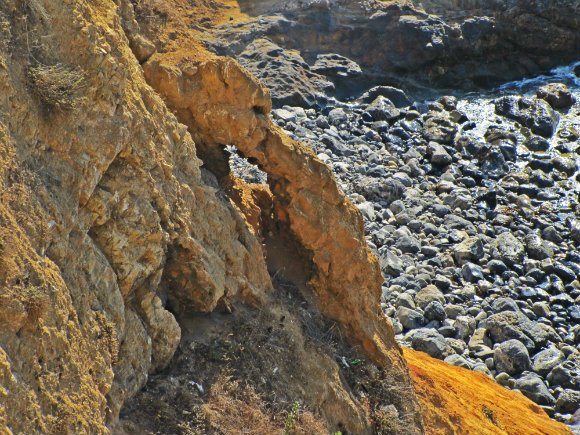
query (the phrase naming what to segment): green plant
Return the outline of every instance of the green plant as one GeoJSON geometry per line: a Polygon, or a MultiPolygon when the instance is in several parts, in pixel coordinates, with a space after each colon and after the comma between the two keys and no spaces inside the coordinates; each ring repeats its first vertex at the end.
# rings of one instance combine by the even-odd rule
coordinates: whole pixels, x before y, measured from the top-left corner
{"type": "Polygon", "coordinates": [[[285,422],[284,435],[291,435],[295,429],[296,423],[299,417],[300,405],[298,401],[293,401],[292,408],[287,417],[285,422]]]}
{"type": "Polygon", "coordinates": [[[74,109],[78,104],[80,91],[85,87],[85,76],[80,70],[71,68],[58,64],[50,66],[39,64],[28,68],[28,77],[31,85],[34,92],[47,107],[61,111],[74,109]]]}

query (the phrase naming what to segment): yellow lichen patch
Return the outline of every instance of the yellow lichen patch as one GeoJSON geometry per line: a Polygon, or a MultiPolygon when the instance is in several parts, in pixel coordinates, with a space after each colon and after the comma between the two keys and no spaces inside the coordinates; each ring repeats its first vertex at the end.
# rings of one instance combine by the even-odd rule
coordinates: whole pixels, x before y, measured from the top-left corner
{"type": "Polygon", "coordinates": [[[505,389],[483,374],[450,365],[434,359],[423,353],[404,348],[404,354],[408,364],[416,393],[422,407],[426,433],[430,435],[465,434],[492,435],[547,435],[570,434],[569,430],[562,424],[550,419],[541,408],[519,393],[505,389]]]}

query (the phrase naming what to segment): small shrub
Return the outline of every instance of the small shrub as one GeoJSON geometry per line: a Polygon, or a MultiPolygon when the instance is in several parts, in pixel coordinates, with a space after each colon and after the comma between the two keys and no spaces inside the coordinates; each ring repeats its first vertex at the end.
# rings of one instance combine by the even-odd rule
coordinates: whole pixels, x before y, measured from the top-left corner
{"type": "Polygon", "coordinates": [[[298,418],[299,420],[300,405],[298,401],[294,401],[292,407],[292,408],[285,421],[284,435],[290,435],[294,432],[298,418]]]}
{"type": "Polygon", "coordinates": [[[47,107],[60,111],[76,109],[80,97],[80,93],[85,86],[85,75],[78,69],[74,69],[66,67],[60,64],[49,66],[40,64],[28,68],[28,77],[34,92],[47,107]]]}

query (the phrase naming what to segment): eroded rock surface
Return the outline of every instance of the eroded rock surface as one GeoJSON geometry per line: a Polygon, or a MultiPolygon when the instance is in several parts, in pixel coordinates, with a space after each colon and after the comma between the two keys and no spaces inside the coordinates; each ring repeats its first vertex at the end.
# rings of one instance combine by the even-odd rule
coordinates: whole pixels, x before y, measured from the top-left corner
{"type": "MultiPolygon", "coordinates": [[[[192,4],[187,1],[139,2],[7,1],[0,6],[0,398],[0,430],[15,433],[233,433],[241,427],[258,434],[282,431],[290,419],[302,433],[421,433],[442,427],[425,400],[420,408],[403,355],[379,303],[383,281],[378,262],[365,241],[362,216],[376,216],[373,204],[355,207],[338,186],[330,169],[308,148],[294,140],[270,120],[271,98],[262,85],[234,60],[209,54],[203,44],[219,48],[228,29],[252,30],[249,38],[231,47],[241,53],[256,37],[293,24],[279,17],[257,23],[231,3],[192,4]],[[248,185],[232,175],[227,151],[233,148],[264,171],[269,187],[248,185]]],[[[426,309],[408,318],[421,324],[453,317],[457,338],[448,337],[449,330],[415,336],[418,345],[439,358],[456,355],[476,329],[474,320],[443,304],[445,296],[432,286],[417,298],[400,298],[400,312],[426,309]]],[[[411,10],[394,5],[398,24],[411,32],[410,41],[427,42],[428,60],[437,58],[447,25],[418,11],[420,18],[396,14],[411,10]]],[[[375,89],[366,112],[386,132],[389,122],[399,122],[406,95],[386,87],[375,89]]],[[[429,115],[433,164],[446,166],[454,129],[453,100],[445,101],[449,116],[429,115]]],[[[318,66],[302,64],[299,55],[286,59],[299,74],[312,68],[336,78],[360,78],[357,54],[348,59],[332,55],[317,56],[318,66]]],[[[363,187],[389,204],[401,222],[406,221],[403,194],[412,183],[403,173],[385,185],[375,183],[370,175],[363,187]]],[[[550,380],[571,391],[577,390],[577,356],[570,354],[549,362],[550,380]]],[[[398,248],[408,253],[428,252],[410,232],[399,232],[398,248]]],[[[559,430],[538,408],[527,406],[518,414],[559,430]]],[[[474,224],[452,215],[449,224],[474,236],[474,224]]],[[[350,113],[340,108],[330,122],[335,127],[349,121],[350,113]]],[[[389,258],[384,268],[403,275],[405,262],[389,258]]],[[[305,110],[289,108],[277,115],[306,120],[305,110]]],[[[575,397],[561,394],[558,409],[569,409],[575,397]]],[[[415,388],[424,394],[421,384],[427,378],[414,372],[415,388]]],[[[370,23],[381,27],[390,16],[378,14],[370,23]]],[[[349,154],[336,133],[328,140],[349,154]]],[[[565,280],[574,274],[563,265],[557,271],[565,280]]],[[[472,343],[486,351],[486,334],[472,343]]],[[[462,425],[443,419],[448,432],[462,425]]],[[[471,386],[471,374],[463,374],[461,384],[471,386]]],[[[449,200],[461,208],[465,195],[449,200]]],[[[543,237],[555,241],[557,234],[547,231],[543,237]]],[[[329,16],[322,5],[317,18],[329,16]]],[[[454,365],[470,364],[455,356],[454,365]]],[[[494,424],[493,412],[483,414],[494,424]]],[[[410,171],[422,171],[410,161],[410,171]]]]}
{"type": "Polygon", "coordinates": [[[0,338],[3,360],[2,386],[10,392],[2,395],[3,422],[15,433],[107,433],[106,424],[115,420],[124,401],[142,387],[150,374],[166,366],[180,341],[180,329],[172,313],[165,308],[167,299],[175,311],[190,305],[201,311],[212,311],[220,301],[238,296],[258,302],[271,287],[260,244],[248,228],[239,210],[202,181],[192,138],[145,82],[140,68],[128,47],[114,6],[99,4],[34,2],[35,7],[19,2],[4,2],[0,9],[13,34],[2,34],[13,43],[1,47],[1,85],[2,163],[2,297],[0,338]],[[35,58],[45,66],[57,62],[82,72],[83,86],[70,112],[57,110],[45,92],[27,82],[27,70],[35,58]],[[28,17],[29,48],[20,36],[24,34],[23,13],[28,17]],[[23,54],[34,45],[34,59],[23,54]]]}

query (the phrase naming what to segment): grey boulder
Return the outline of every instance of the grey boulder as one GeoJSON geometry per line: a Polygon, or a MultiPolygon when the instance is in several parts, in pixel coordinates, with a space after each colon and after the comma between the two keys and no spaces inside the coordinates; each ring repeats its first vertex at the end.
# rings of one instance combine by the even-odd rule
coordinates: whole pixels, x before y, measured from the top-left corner
{"type": "Polygon", "coordinates": [[[514,387],[522,392],[527,397],[539,405],[551,406],[555,404],[555,399],[550,392],[540,376],[533,373],[527,373],[515,381],[514,387]]]}
{"type": "Polygon", "coordinates": [[[524,345],[517,340],[512,339],[502,343],[494,350],[494,363],[497,370],[501,372],[505,372],[511,375],[518,374],[531,368],[531,363],[528,351],[524,345]]]}

